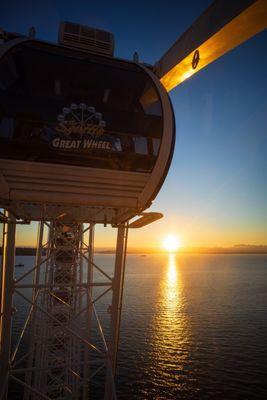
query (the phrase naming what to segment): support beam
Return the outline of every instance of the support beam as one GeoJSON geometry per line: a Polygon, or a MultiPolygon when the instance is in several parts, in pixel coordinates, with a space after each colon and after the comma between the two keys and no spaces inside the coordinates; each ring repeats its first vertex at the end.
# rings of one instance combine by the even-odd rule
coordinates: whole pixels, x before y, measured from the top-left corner
{"type": "Polygon", "coordinates": [[[118,227],[116,251],[115,266],[113,282],[112,288],[113,292],[112,297],[111,313],[110,328],[110,340],[108,345],[109,355],[106,378],[105,393],[105,400],[113,400],[114,396],[113,395],[114,391],[112,387],[113,381],[116,371],[117,354],[118,348],[120,327],[122,306],[122,301],[124,281],[125,268],[127,244],[128,232],[128,225],[125,224],[118,227]]]}
{"type": "Polygon", "coordinates": [[[9,222],[6,225],[5,235],[4,239],[3,248],[2,274],[1,301],[0,337],[0,357],[1,361],[0,366],[0,392],[2,400],[7,398],[7,389],[2,386],[6,384],[9,371],[9,364],[11,349],[11,339],[12,317],[12,307],[13,285],[13,280],[15,260],[15,238],[16,228],[15,219],[11,214],[6,213],[9,222]]]}
{"type": "Polygon", "coordinates": [[[119,333],[121,317],[122,300],[124,281],[125,268],[126,254],[127,242],[128,226],[126,229],[126,224],[118,228],[116,254],[114,275],[113,282],[113,293],[111,311],[111,320],[110,324],[111,328],[110,354],[113,374],[115,374],[116,365],[117,353],[119,338],[119,333]]]}
{"type": "MultiPolygon", "coordinates": [[[[32,301],[34,304],[38,291],[38,287],[40,279],[40,269],[42,258],[43,242],[44,226],[44,222],[40,222],[38,226],[38,237],[37,241],[36,262],[37,268],[34,270],[33,277],[32,301]]],[[[34,339],[37,333],[36,331],[36,327],[33,323],[33,329],[35,330],[31,335],[29,346],[30,356],[28,360],[28,364],[29,368],[33,365],[34,361],[34,339]]],[[[23,400],[29,400],[31,392],[27,387],[30,386],[32,378],[32,371],[26,372],[25,379],[26,386],[25,387],[23,400]]],[[[33,306],[33,312],[31,317],[31,321],[34,322],[36,318],[36,310],[33,306]]]]}
{"type": "Polygon", "coordinates": [[[192,25],[173,45],[161,58],[155,65],[155,73],[160,79],[167,91],[169,91],[197,72],[223,55],[263,30],[267,27],[267,0],[216,0],[211,5],[192,25]]]}
{"type": "MultiPolygon", "coordinates": [[[[93,282],[93,272],[94,250],[94,224],[91,223],[89,227],[88,248],[87,276],[87,285],[88,295],[86,299],[86,319],[87,333],[87,339],[90,343],[91,339],[92,331],[92,310],[93,312],[92,303],[92,298],[93,292],[92,288],[93,282]]],[[[90,375],[90,366],[87,362],[89,357],[89,349],[86,347],[84,350],[84,358],[85,362],[84,367],[84,375],[85,382],[82,389],[82,399],[85,400],[89,397],[89,385],[88,378],[90,375]]]]}

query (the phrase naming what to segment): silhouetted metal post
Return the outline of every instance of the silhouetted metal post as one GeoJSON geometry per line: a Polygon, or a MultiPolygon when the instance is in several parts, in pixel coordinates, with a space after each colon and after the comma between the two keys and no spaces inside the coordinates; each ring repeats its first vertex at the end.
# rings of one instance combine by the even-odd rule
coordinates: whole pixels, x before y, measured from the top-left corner
{"type": "Polygon", "coordinates": [[[107,365],[107,373],[105,391],[105,400],[114,399],[113,380],[116,370],[117,353],[119,340],[120,326],[122,305],[122,301],[124,281],[125,267],[127,245],[128,227],[124,224],[118,227],[116,251],[115,266],[112,288],[113,292],[112,298],[110,327],[109,356],[107,361],[111,365],[107,365]]]}
{"type": "Polygon", "coordinates": [[[115,374],[116,365],[117,353],[119,338],[120,323],[121,317],[122,301],[125,267],[126,255],[128,228],[124,225],[120,227],[119,226],[118,230],[116,251],[115,268],[113,282],[113,292],[111,312],[111,330],[110,353],[113,374],[115,374]]]}
{"type": "MultiPolygon", "coordinates": [[[[36,254],[36,265],[38,266],[35,270],[33,276],[32,302],[35,303],[38,290],[37,288],[40,282],[40,265],[42,257],[43,247],[44,223],[45,222],[40,222],[38,226],[38,234],[36,254]]],[[[29,367],[33,366],[34,358],[34,339],[36,335],[36,324],[34,324],[36,317],[36,309],[33,309],[32,316],[31,314],[31,319],[33,326],[34,331],[31,337],[29,348],[30,350],[30,355],[28,363],[29,367]]],[[[32,377],[32,371],[30,371],[25,374],[25,383],[30,386],[32,377]]],[[[31,393],[26,387],[24,394],[23,400],[29,400],[31,393]]]]}
{"type": "MultiPolygon", "coordinates": [[[[88,334],[87,339],[90,343],[92,334],[92,310],[93,312],[92,306],[93,284],[93,272],[94,250],[94,235],[95,225],[92,223],[90,223],[89,231],[88,244],[88,250],[87,273],[87,289],[89,296],[87,296],[87,308],[88,306],[86,317],[87,321],[86,325],[88,334]]],[[[89,395],[89,383],[87,379],[90,373],[90,366],[88,365],[89,359],[88,360],[89,354],[88,347],[85,347],[84,352],[84,361],[85,359],[84,374],[85,382],[83,386],[83,400],[88,399],[89,395]]]]}
{"type": "Polygon", "coordinates": [[[6,226],[5,235],[3,243],[2,281],[1,294],[1,309],[0,332],[0,341],[1,345],[0,350],[0,357],[1,361],[0,368],[0,399],[7,399],[7,384],[9,369],[9,364],[11,345],[12,310],[13,282],[15,255],[15,244],[16,222],[15,218],[9,213],[5,213],[8,219],[6,226]]]}

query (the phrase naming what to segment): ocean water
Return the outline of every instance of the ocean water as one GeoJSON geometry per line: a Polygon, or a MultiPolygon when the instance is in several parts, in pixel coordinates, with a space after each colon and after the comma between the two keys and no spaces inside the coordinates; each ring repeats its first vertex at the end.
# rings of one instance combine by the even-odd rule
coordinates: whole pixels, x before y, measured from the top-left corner
{"type": "MultiPolygon", "coordinates": [[[[240,399],[245,400],[267,399],[267,255],[128,255],[125,280],[117,376],[116,380],[118,399],[159,400],[170,400],[174,399],[193,400],[211,399],[228,400],[240,399]]],[[[95,262],[108,272],[114,259],[113,255],[96,254],[95,262]]],[[[14,337],[18,334],[21,323],[27,310],[17,298],[19,312],[14,320],[14,337]]],[[[108,316],[105,312],[110,300],[102,298],[98,305],[100,317],[106,330],[108,326],[108,316]]],[[[33,265],[34,257],[17,257],[16,263],[23,262],[25,267],[15,269],[18,276],[33,265]]]]}

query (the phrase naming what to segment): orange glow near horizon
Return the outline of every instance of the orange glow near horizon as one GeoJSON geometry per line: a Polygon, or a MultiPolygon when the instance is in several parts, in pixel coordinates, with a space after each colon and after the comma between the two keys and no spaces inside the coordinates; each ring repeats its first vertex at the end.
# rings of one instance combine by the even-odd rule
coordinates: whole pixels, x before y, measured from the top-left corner
{"type": "MultiPolygon", "coordinates": [[[[142,229],[132,229],[129,235],[128,250],[137,249],[143,252],[147,249],[157,251],[163,251],[169,253],[175,252],[183,249],[194,248],[194,247],[203,248],[233,247],[240,244],[252,246],[267,246],[266,239],[266,229],[264,225],[256,222],[255,224],[245,223],[240,227],[235,221],[230,221],[228,225],[223,227],[218,226],[216,230],[207,217],[204,221],[200,219],[196,221],[189,221],[185,218],[177,222],[174,215],[168,216],[166,211],[166,219],[156,223],[142,229]],[[170,235],[178,238],[179,244],[177,250],[167,250],[164,246],[164,239],[170,235]],[[179,224],[179,236],[176,229],[179,224]]],[[[16,244],[19,247],[35,247],[38,225],[35,221],[29,225],[17,225],[16,244]]],[[[116,230],[110,227],[96,226],[95,249],[115,249],[116,245],[116,230]]],[[[0,241],[2,241],[2,232],[0,229],[0,241]]]]}

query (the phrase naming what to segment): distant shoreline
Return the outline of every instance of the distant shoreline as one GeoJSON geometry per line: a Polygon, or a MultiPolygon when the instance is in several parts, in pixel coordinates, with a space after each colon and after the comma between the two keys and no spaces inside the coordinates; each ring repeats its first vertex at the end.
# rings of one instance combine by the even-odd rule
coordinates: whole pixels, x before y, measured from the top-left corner
{"type": "MultiPolygon", "coordinates": [[[[222,251],[203,251],[205,250],[197,251],[198,250],[192,251],[188,251],[184,250],[186,251],[179,251],[171,253],[172,254],[215,254],[213,255],[220,254],[267,254],[267,251],[226,251],[228,250],[222,251]]],[[[166,254],[170,254],[168,252],[164,251],[150,251],[146,252],[146,251],[141,252],[137,252],[129,250],[127,253],[129,254],[146,255],[166,254]]],[[[115,251],[95,251],[96,254],[115,254],[115,251]]]]}
{"type": "MultiPolygon", "coordinates": [[[[240,245],[242,246],[236,246],[229,248],[197,248],[199,247],[192,248],[188,248],[180,249],[176,254],[267,254],[267,246],[240,245]]],[[[146,255],[161,254],[166,254],[168,253],[162,250],[152,249],[146,248],[148,249],[129,249],[128,254],[146,255]]],[[[16,247],[16,255],[34,256],[36,252],[36,248],[24,247],[16,247]]],[[[97,254],[115,254],[115,249],[96,249],[95,252],[97,254]]],[[[0,255],[2,255],[2,248],[0,248],[0,255]]]]}

